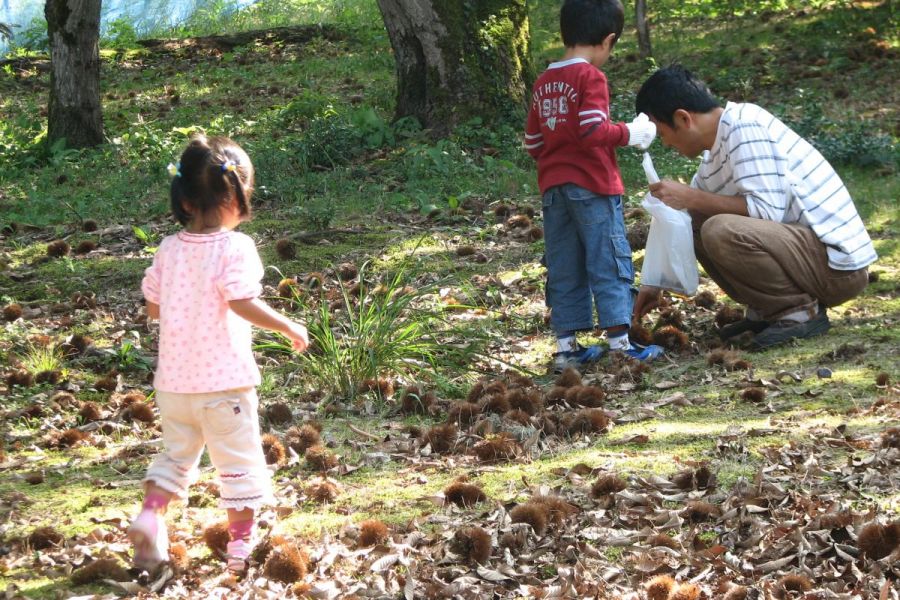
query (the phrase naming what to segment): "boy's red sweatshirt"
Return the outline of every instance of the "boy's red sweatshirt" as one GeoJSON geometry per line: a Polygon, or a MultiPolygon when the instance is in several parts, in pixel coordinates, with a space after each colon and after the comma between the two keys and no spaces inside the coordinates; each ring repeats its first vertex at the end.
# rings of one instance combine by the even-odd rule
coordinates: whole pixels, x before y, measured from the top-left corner
{"type": "Polygon", "coordinates": [[[627,145],[629,134],[625,123],[612,123],[609,118],[609,94],[606,76],[585,59],[577,58],[550,64],[535,83],[525,131],[525,148],[537,161],[539,187],[541,192],[558,185],[572,183],[601,195],[621,195],[624,190],[615,155],[615,147],[627,145]]]}

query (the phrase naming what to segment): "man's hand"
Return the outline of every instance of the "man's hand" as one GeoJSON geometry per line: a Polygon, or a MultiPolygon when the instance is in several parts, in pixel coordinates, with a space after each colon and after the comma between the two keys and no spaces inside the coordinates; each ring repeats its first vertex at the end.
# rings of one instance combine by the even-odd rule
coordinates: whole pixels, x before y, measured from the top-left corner
{"type": "Polygon", "coordinates": [[[303,325],[292,321],[288,329],[285,333],[292,341],[293,349],[299,352],[303,352],[308,348],[309,344],[308,333],[307,328],[303,325]]]}
{"type": "Polygon", "coordinates": [[[625,124],[629,132],[628,146],[636,146],[643,150],[647,150],[655,138],[657,130],[656,125],[650,121],[646,114],[640,113],[632,122],[625,124]]]}
{"type": "Polygon", "coordinates": [[[632,318],[634,322],[638,322],[646,314],[658,306],[661,300],[662,289],[649,286],[641,286],[637,297],[634,304],[633,313],[632,318]]]}
{"type": "Polygon", "coordinates": [[[668,179],[666,179],[649,186],[650,191],[653,196],[672,208],[677,210],[693,208],[692,201],[695,194],[696,190],[687,185],[668,179]]]}

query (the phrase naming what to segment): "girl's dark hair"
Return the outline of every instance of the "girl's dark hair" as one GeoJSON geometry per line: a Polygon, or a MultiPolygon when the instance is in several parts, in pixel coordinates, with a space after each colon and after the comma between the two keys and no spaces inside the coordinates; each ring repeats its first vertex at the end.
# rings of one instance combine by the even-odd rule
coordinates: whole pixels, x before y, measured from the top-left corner
{"type": "Polygon", "coordinates": [[[624,28],[624,9],[620,0],[565,0],[560,13],[560,29],[563,42],[565,47],[573,47],[577,45],[598,45],[610,34],[614,34],[617,42],[624,28]]]}
{"type": "Polygon", "coordinates": [[[695,113],[707,113],[721,106],[705,84],[680,64],[673,64],[657,71],[646,80],[638,92],[635,103],[635,109],[638,114],[642,112],[669,126],[674,127],[674,112],[680,109],[695,113]]]}
{"type": "Polygon", "coordinates": [[[210,137],[196,135],[191,141],[180,157],[179,174],[173,177],[170,190],[172,213],[181,225],[187,225],[194,216],[202,216],[216,211],[237,197],[239,213],[243,218],[249,218],[251,213],[250,200],[254,185],[254,168],[246,152],[232,140],[226,137],[210,137]]]}

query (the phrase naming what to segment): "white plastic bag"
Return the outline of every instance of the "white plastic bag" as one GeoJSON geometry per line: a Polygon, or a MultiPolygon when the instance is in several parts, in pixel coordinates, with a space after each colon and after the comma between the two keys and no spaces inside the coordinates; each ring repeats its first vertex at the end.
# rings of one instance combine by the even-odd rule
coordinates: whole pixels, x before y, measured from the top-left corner
{"type": "MultiPolygon", "coordinates": [[[[648,192],[641,204],[652,216],[641,274],[641,285],[663,288],[686,295],[694,295],[699,284],[699,274],[693,244],[692,220],[687,211],[673,209],[654,197],[648,192]]],[[[659,181],[649,154],[645,152],[643,164],[649,183],[655,183],[659,181]]]]}

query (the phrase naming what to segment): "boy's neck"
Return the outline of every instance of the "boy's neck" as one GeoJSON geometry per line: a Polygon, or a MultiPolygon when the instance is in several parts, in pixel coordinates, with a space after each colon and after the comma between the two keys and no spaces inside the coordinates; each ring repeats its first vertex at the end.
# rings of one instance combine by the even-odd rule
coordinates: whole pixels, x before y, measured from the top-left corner
{"type": "Polygon", "coordinates": [[[577,46],[566,47],[562,60],[563,61],[575,59],[583,59],[595,66],[595,67],[599,68],[607,61],[603,60],[598,60],[598,46],[576,45],[577,46]]]}

